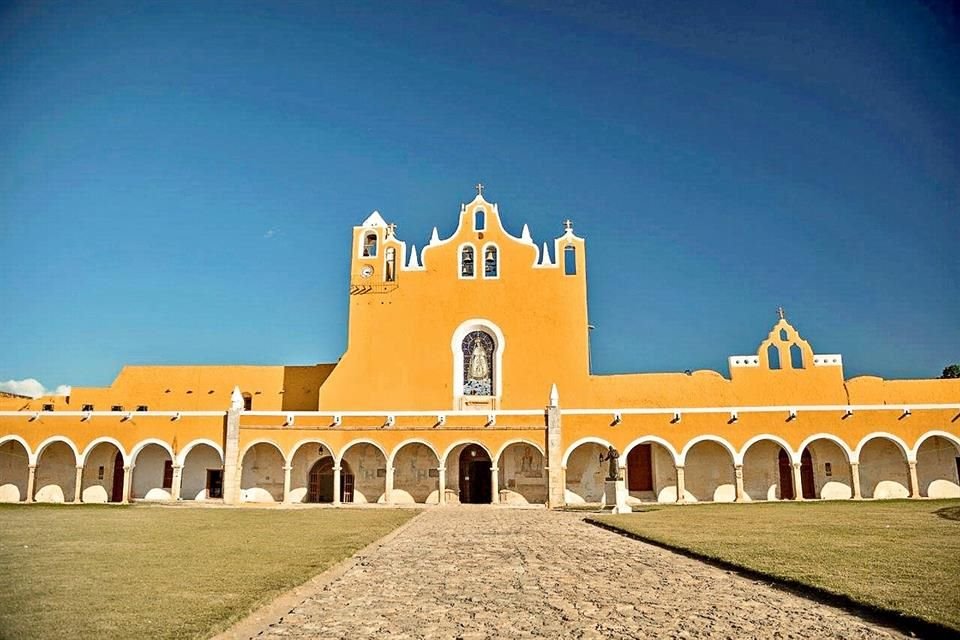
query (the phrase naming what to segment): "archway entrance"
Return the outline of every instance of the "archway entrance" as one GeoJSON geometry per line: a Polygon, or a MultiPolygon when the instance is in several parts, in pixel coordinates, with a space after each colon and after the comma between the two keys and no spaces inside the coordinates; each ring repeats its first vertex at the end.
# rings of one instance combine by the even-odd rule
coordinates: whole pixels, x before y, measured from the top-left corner
{"type": "Polygon", "coordinates": [[[482,504],[489,504],[492,498],[491,477],[492,462],[484,448],[474,444],[464,448],[459,457],[459,486],[461,503],[482,504]]]}
{"type": "MultiPolygon", "coordinates": [[[[805,448],[801,455],[801,465],[800,469],[801,483],[801,494],[803,498],[808,500],[817,498],[816,493],[813,462],[809,448],[805,448]]],[[[780,492],[783,499],[790,500],[795,498],[793,483],[792,463],[786,452],[781,449],[779,455],[780,492]]]]}
{"type": "MultiPolygon", "coordinates": [[[[315,503],[334,503],[334,462],[332,457],[326,457],[319,460],[314,464],[309,473],[307,497],[306,502],[315,503]]],[[[354,477],[347,464],[344,460],[341,464],[340,502],[353,502],[354,484],[354,477]]]]}

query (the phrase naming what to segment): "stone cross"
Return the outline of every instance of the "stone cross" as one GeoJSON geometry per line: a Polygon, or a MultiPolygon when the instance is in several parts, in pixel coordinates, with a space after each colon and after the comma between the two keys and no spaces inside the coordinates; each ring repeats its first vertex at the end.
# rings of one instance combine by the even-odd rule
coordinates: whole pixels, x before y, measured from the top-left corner
{"type": "Polygon", "coordinates": [[[572,221],[568,218],[563,222],[564,228],[567,231],[572,231],[573,227],[573,225],[572,221]]]}
{"type": "Polygon", "coordinates": [[[778,316],[780,320],[784,320],[785,318],[785,314],[784,310],[782,306],[779,306],[777,312],[778,312],[778,316]]]}
{"type": "Polygon", "coordinates": [[[397,227],[396,223],[391,223],[387,225],[388,236],[389,235],[394,237],[397,227]]]}
{"type": "Polygon", "coordinates": [[[483,184],[478,182],[475,186],[477,190],[478,196],[482,197],[484,186],[483,184]]]}

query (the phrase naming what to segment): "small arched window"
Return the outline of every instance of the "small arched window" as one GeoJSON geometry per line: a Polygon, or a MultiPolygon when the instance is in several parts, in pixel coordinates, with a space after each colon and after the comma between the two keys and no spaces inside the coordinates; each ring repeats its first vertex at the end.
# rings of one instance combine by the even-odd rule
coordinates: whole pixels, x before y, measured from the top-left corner
{"type": "Polygon", "coordinates": [[[779,350],[777,346],[772,344],[768,347],[767,351],[769,367],[772,370],[781,368],[780,358],[780,354],[779,350]]]}
{"type": "Polygon", "coordinates": [[[249,393],[242,393],[243,401],[243,406],[245,411],[249,411],[252,410],[252,395],[249,393]]]}
{"type": "Polygon", "coordinates": [[[364,239],[362,257],[377,257],[377,243],[378,241],[376,233],[367,233],[364,239]]]}
{"type": "Polygon", "coordinates": [[[798,344],[792,344],[790,348],[791,367],[794,369],[803,369],[804,367],[802,351],[798,344]]]}
{"type": "Polygon", "coordinates": [[[474,215],[474,229],[477,231],[485,231],[485,211],[479,208],[474,215]]]}
{"type": "Polygon", "coordinates": [[[489,245],[484,250],[484,277],[489,278],[494,278],[498,277],[498,254],[496,246],[489,245]]]}
{"type": "Polygon", "coordinates": [[[461,250],[460,263],[460,273],[461,277],[470,278],[474,277],[475,271],[474,248],[468,245],[463,247],[461,250]]]}
{"type": "Polygon", "coordinates": [[[386,282],[395,282],[396,278],[396,249],[392,247],[387,248],[385,253],[386,263],[386,282]]]}
{"type": "Polygon", "coordinates": [[[576,248],[571,245],[565,247],[564,252],[564,267],[565,275],[576,275],[577,270],[576,263],[576,248]]]}
{"type": "Polygon", "coordinates": [[[786,329],[782,328],[779,333],[780,339],[782,341],[787,341],[788,339],[788,335],[786,329]]]}

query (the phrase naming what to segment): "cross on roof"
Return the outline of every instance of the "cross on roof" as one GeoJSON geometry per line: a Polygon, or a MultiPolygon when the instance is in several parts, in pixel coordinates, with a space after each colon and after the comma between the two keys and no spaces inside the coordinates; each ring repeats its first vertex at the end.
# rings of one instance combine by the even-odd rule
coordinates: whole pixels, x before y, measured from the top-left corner
{"type": "Polygon", "coordinates": [[[782,306],[778,306],[777,312],[780,320],[784,320],[785,318],[785,314],[784,310],[782,306]]]}
{"type": "Polygon", "coordinates": [[[573,225],[572,221],[568,218],[569,219],[564,220],[563,225],[564,225],[564,229],[568,231],[572,231],[573,227],[573,225]]]}
{"type": "Polygon", "coordinates": [[[484,186],[483,184],[478,182],[475,186],[477,190],[478,196],[482,197],[483,193],[484,186]]]}
{"type": "Polygon", "coordinates": [[[390,223],[387,225],[388,235],[394,236],[396,231],[397,227],[398,226],[394,223],[390,223]]]}

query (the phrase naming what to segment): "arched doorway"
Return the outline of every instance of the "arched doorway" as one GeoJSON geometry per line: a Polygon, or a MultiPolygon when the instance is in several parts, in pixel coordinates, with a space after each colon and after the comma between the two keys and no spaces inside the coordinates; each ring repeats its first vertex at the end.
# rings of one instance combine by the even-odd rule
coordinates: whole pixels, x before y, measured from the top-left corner
{"type": "MultiPolygon", "coordinates": [[[[311,468],[309,475],[306,502],[313,503],[334,503],[334,462],[332,457],[324,457],[317,461],[311,468]]],[[[348,464],[344,460],[341,464],[341,477],[339,502],[353,502],[354,486],[354,476],[348,464]]]]}
{"type": "Polygon", "coordinates": [[[807,448],[802,452],[800,473],[801,477],[801,492],[804,499],[815,499],[816,495],[812,457],[810,450],[807,448]]]}
{"type": "Polygon", "coordinates": [[[123,494],[124,478],[124,464],[123,457],[120,451],[117,451],[114,459],[111,492],[111,502],[123,502],[124,498],[123,494]]]}
{"type": "Polygon", "coordinates": [[[733,502],[736,497],[734,464],[732,451],[714,440],[702,440],[694,444],[687,452],[685,458],[685,500],[694,501],[733,502]]]}
{"type": "Polygon", "coordinates": [[[81,496],[84,503],[94,503],[121,502],[123,497],[122,493],[123,489],[124,471],[123,456],[118,447],[111,442],[105,441],[97,444],[86,453],[83,463],[81,496]]]}
{"type": "MultiPolygon", "coordinates": [[[[792,463],[788,454],[781,448],[778,456],[780,497],[784,500],[793,500],[795,497],[793,486],[792,463]]],[[[809,458],[809,452],[805,449],[802,455],[809,458]]]]}
{"type": "Polygon", "coordinates": [[[51,443],[39,452],[37,461],[34,500],[38,502],[52,502],[56,503],[73,502],[75,498],[76,481],[77,457],[74,449],[64,441],[57,440],[51,443]]]}
{"type": "Polygon", "coordinates": [[[941,436],[934,435],[927,438],[920,445],[917,452],[917,467],[920,495],[924,497],[935,498],[943,498],[960,497],[960,444],[941,436]]]}
{"type": "MultiPolygon", "coordinates": [[[[619,460],[626,460],[625,479],[629,495],[628,504],[637,504],[645,502],[677,502],[675,458],[673,452],[659,442],[647,441],[630,445],[619,460]]],[[[610,464],[605,462],[599,465],[604,480],[610,464]]],[[[606,454],[605,450],[600,453],[606,454]]]]}
{"type": "Polygon", "coordinates": [[[489,504],[492,498],[491,475],[492,462],[485,449],[478,445],[472,444],[465,447],[461,452],[459,458],[459,486],[461,503],[476,504],[489,504]]]}
{"type": "Polygon", "coordinates": [[[16,440],[12,439],[0,444],[0,502],[19,502],[27,499],[27,492],[29,473],[29,455],[25,446],[16,440]]]}

